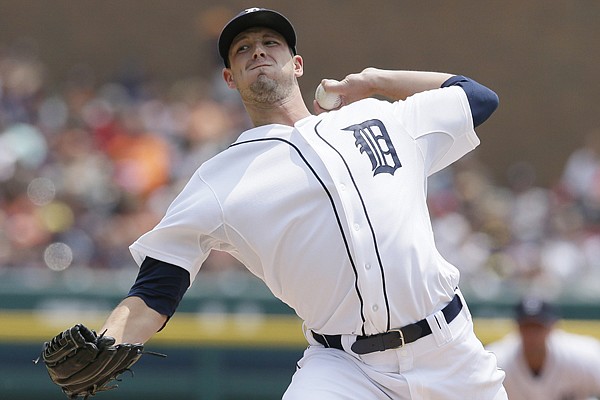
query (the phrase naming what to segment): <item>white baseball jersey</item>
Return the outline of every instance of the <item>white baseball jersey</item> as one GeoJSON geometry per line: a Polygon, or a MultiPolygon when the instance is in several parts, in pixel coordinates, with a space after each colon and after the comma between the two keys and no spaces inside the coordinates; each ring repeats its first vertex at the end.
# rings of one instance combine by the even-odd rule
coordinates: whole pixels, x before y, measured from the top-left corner
{"type": "Polygon", "coordinates": [[[305,323],[305,328],[326,334],[373,334],[418,321],[440,309],[453,298],[459,279],[459,271],[442,258],[436,249],[426,202],[426,181],[428,176],[450,164],[478,145],[468,101],[463,89],[454,86],[424,92],[394,103],[372,99],[365,99],[332,112],[304,118],[292,126],[272,124],[245,131],[232,146],[201,165],[156,227],[136,241],[130,248],[139,265],[146,255],[185,268],[194,279],[211,249],[225,251],[233,255],[268,286],[273,294],[293,308],[305,323]]]}
{"type": "Polygon", "coordinates": [[[506,374],[504,384],[510,400],[585,400],[600,395],[600,343],[593,338],[574,334],[555,329],[550,335],[547,342],[548,357],[539,375],[535,376],[529,369],[521,352],[521,343],[519,335],[515,333],[510,335],[495,343],[490,344],[487,349],[496,354],[498,366],[504,370],[506,374]]]}

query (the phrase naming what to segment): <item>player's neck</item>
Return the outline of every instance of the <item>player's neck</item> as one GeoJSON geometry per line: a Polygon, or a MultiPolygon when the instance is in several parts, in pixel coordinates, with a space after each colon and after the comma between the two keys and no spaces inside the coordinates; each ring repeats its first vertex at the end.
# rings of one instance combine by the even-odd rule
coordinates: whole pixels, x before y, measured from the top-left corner
{"type": "Polygon", "coordinates": [[[255,127],[273,124],[279,124],[292,126],[298,121],[311,115],[303,100],[299,91],[283,101],[273,104],[245,103],[245,107],[252,122],[255,127]]]}
{"type": "Polygon", "coordinates": [[[545,362],[546,358],[546,351],[532,352],[527,352],[524,354],[526,362],[532,374],[536,376],[540,375],[544,367],[545,362]]]}

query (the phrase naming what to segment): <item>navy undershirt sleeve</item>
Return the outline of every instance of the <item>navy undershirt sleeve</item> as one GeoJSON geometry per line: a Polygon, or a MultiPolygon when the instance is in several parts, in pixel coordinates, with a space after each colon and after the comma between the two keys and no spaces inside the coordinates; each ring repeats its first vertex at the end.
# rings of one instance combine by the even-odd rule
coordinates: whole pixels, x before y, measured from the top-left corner
{"type": "Polygon", "coordinates": [[[190,284],[190,276],[189,272],[182,268],[175,265],[154,259],[150,257],[146,257],[141,266],[136,280],[128,293],[128,297],[135,296],[141,298],[146,304],[149,307],[161,314],[170,318],[174,313],[190,284]]]}
{"type": "Polygon", "coordinates": [[[457,75],[450,78],[443,83],[441,87],[459,86],[465,91],[471,110],[474,127],[478,126],[485,122],[497,108],[499,103],[499,99],[496,93],[488,88],[469,78],[459,75],[457,75]]]}

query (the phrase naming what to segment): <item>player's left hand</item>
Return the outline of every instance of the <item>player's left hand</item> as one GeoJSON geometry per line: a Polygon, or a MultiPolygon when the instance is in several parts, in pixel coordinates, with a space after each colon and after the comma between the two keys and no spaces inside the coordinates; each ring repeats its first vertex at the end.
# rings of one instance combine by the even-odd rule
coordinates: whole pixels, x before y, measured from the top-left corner
{"type": "Polygon", "coordinates": [[[45,364],[52,381],[59,386],[70,400],[81,396],[86,398],[99,392],[116,388],[116,385],[110,385],[110,382],[118,378],[120,374],[128,370],[143,355],[143,344],[122,344],[114,345],[115,341],[112,337],[97,334],[83,325],[79,324],[62,332],[44,344],[41,358],[45,364]]]}

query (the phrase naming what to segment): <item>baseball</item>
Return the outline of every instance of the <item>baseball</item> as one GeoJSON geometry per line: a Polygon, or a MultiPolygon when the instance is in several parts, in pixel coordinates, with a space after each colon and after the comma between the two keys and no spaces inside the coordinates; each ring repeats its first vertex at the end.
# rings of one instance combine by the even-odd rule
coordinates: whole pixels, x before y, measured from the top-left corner
{"type": "Polygon", "coordinates": [[[334,94],[326,92],[322,84],[319,84],[316,90],[315,94],[315,98],[318,103],[320,107],[326,110],[331,110],[336,108],[340,106],[342,102],[341,98],[338,94],[334,94]]]}

